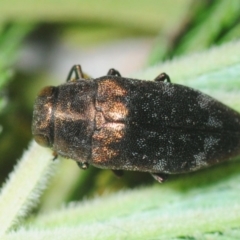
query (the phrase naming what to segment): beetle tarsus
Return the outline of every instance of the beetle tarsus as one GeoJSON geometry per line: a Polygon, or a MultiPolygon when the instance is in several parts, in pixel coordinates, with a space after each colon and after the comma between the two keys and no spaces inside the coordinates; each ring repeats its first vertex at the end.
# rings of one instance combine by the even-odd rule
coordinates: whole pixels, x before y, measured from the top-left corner
{"type": "Polygon", "coordinates": [[[121,77],[121,73],[120,75],[119,71],[116,70],[112,68],[110,69],[109,70],[107,74],[108,75],[121,77]]]}
{"type": "Polygon", "coordinates": [[[88,169],[89,165],[87,162],[82,162],[84,163],[80,162],[77,162],[77,166],[78,165],[80,169],[84,170],[88,169]]]}
{"type": "Polygon", "coordinates": [[[58,156],[57,152],[53,151],[52,156],[53,154],[53,159],[51,160],[55,161],[58,157],[58,156]]]}
{"type": "Polygon", "coordinates": [[[162,73],[158,75],[154,80],[155,81],[161,82],[165,82],[165,81],[170,83],[171,81],[169,76],[165,73],[162,73]]]}
{"type": "Polygon", "coordinates": [[[116,177],[117,176],[119,178],[123,176],[124,172],[123,170],[116,170],[112,169],[112,171],[116,177]]]}
{"type": "Polygon", "coordinates": [[[166,181],[168,177],[168,175],[167,174],[159,173],[151,173],[151,174],[155,180],[159,182],[160,183],[162,183],[166,181]]]}
{"type": "Polygon", "coordinates": [[[77,79],[84,79],[84,75],[81,68],[81,65],[74,65],[70,70],[68,75],[67,78],[66,82],[73,81],[75,81],[77,79]],[[75,79],[74,77],[72,81],[72,77],[73,73],[75,74],[75,79]]]}

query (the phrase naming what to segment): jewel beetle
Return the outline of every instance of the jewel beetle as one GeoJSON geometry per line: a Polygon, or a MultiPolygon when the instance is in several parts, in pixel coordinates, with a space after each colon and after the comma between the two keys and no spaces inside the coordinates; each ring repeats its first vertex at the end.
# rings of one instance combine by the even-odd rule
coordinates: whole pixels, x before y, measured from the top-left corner
{"type": "Polygon", "coordinates": [[[172,84],[168,75],[163,72],[152,81],[139,80],[121,77],[120,73],[114,69],[110,69],[106,76],[94,79],[83,74],[80,65],[74,65],[67,78],[67,82],[57,87],[49,86],[42,89],[36,99],[33,114],[32,132],[36,142],[45,147],[49,147],[58,155],[75,160],[82,169],[87,169],[89,164],[99,168],[110,169],[117,175],[121,175],[124,170],[148,172],[160,183],[170,174],[177,174],[195,171],[229,159],[240,154],[240,114],[211,97],[197,90],[177,84],[172,84]]]}

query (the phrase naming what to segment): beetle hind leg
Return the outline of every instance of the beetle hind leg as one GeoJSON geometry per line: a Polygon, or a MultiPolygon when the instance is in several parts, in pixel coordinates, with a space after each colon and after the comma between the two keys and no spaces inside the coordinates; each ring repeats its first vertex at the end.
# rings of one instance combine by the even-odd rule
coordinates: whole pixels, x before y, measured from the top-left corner
{"type": "Polygon", "coordinates": [[[171,81],[169,76],[165,73],[162,73],[158,75],[154,80],[154,81],[161,82],[165,82],[165,81],[170,83],[171,81]]]}
{"type": "Polygon", "coordinates": [[[112,171],[114,174],[114,175],[118,177],[122,177],[124,173],[123,170],[116,170],[112,169],[112,171]]]}
{"type": "Polygon", "coordinates": [[[110,69],[109,70],[107,74],[108,75],[112,76],[116,76],[121,77],[121,73],[120,75],[119,71],[116,70],[112,68],[110,69]]]}
{"type": "Polygon", "coordinates": [[[77,162],[79,161],[76,162],[80,169],[84,170],[88,169],[89,165],[87,162],[77,162]]]}
{"type": "Polygon", "coordinates": [[[168,177],[168,175],[167,174],[159,173],[150,173],[154,179],[160,183],[162,183],[166,181],[168,177]]]}

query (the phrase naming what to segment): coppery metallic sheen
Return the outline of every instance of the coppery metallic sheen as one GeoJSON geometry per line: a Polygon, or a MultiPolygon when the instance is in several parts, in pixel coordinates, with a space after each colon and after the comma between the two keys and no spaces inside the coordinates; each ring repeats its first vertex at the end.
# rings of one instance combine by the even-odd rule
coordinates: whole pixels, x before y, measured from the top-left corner
{"type": "Polygon", "coordinates": [[[40,145],[51,148],[59,155],[76,160],[82,168],[86,169],[90,164],[100,168],[110,168],[118,175],[122,175],[120,170],[129,170],[149,172],[159,181],[163,181],[166,174],[175,174],[189,172],[204,168],[223,161],[240,154],[240,114],[214,99],[196,90],[180,85],[170,83],[170,79],[165,73],[161,74],[153,81],[147,81],[131,79],[121,77],[118,71],[110,69],[108,75],[95,79],[70,79],[74,71],[77,77],[85,75],[81,71],[81,67],[77,64],[71,71],[68,78],[68,82],[57,87],[45,87],[39,94],[35,102],[34,108],[32,130],[35,139],[40,145]]]}

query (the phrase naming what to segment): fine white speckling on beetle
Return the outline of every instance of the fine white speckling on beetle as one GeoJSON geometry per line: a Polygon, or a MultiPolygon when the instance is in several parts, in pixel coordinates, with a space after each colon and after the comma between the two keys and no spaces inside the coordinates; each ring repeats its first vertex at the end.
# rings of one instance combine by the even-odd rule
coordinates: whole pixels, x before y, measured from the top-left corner
{"type": "Polygon", "coordinates": [[[46,87],[40,91],[34,106],[32,130],[35,139],[40,145],[51,148],[59,155],[76,160],[79,166],[85,170],[90,164],[100,168],[112,169],[116,175],[121,175],[123,170],[128,170],[150,172],[157,181],[162,182],[166,175],[191,172],[229,159],[240,154],[240,114],[205,94],[185,86],[170,83],[170,79],[165,73],[161,74],[153,81],[147,81],[124,78],[115,69],[110,69],[107,75],[96,79],[87,78],[82,72],[80,65],[75,65],[70,72],[66,83],[56,87],[46,87]],[[76,78],[71,80],[72,73],[76,74],[76,78]]]}

